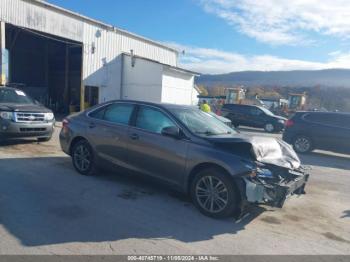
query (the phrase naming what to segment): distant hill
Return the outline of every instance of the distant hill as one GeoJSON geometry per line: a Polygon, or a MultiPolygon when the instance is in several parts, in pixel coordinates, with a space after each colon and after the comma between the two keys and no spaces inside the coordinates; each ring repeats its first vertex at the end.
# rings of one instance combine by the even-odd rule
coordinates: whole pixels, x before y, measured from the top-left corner
{"type": "Polygon", "coordinates": [[[226,74],[210,75],[202,75],[196,79],[196,83],[204,85],[209,88],[216,86],[226,86],[224,87],[239,85],[244,85],[245,87],[262,86],[268,87],[277,86],[300,87],[312,87],[318,85],[326,87],[350,87],[350,69],[329,69],[325,70],[306,70],[284,71],[271,71],[267,72],[259,71],[249,71],[235,72],[226,74]]]}

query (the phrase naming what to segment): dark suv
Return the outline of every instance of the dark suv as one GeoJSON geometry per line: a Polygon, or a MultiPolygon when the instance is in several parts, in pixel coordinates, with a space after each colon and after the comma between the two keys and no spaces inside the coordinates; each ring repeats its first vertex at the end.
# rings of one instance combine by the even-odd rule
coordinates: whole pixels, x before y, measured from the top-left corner
{"type": "Polygon", "coordinates": [[[222,115],[227,118],[231,120],[233,125],[237,127],[240,125],[258,128],[263,128],[267,132],[279,132],[283,130],[285,122],[287,119],[280,116],[275,115],[267,109],[263,107],[251,105],[231,104],[225,104],[222,109],[222,115]]]}
{"type": "Polygon", "coordinates": [[[283,140],[293,145],[296,152],[305,153],[312,151],[314,149],[321,149],[344,153],[350,153],[350,113],[318,112],[297,112],[287,121],[285,130],[283,136],[283,140]]]}
{"type": "Polygon", "coordinates": [[[0,140],[4,139],[19,138],[36,138],[40,141],[46,141],[50,140],[52,135],[55,121],[53,112],[46,108],[28,96],[21,90],[9,87],[4,87],[0,86],[0,140]]]}
{"type": "Polygon", "coordinates": [[[169,105],[127,100],[123,101],[111,101],[100,105],[64,119],[60,139],[62,150],[71,156],[74,167],[81,174],[86,175],[99,174],[98,168],[110,166],[114,171],[118,166],[158,178],[179,190],[190,195],[194,203],[204,214],[214,217],[224,217],[243,210],[248,203],[264,203],[281,208],[287,197],[293,194],[302,194],[308,177],[304,172],[300,164],[300,160],[290,145],[280,140],[270,137],[253,137],[240,134],[220,121],[215,117],[191,106],[169,105]]]}

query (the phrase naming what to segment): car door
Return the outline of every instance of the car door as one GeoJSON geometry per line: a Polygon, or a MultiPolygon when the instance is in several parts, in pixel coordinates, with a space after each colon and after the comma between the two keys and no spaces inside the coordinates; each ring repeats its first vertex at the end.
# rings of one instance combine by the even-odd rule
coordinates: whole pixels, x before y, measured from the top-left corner
{"type": "Polygon", "coordinates": [[[246,106],[237,105],[234,110],[235,112],[235,117],[240,125],[249,125],[249,120],[248,109],[250,109],[246,106]]]}
{"type": "Polygon", "coordinates": [[[346,116],[342,118],[343,123],[345,123],[344,127],[344,131],[345,135],[344,134],[345,139],[343,145],[345,146],[344,150],[345,152],[350,154],[350,116],[348,113],[346,116]]]}
{"type": "Polygon", "coordinates": [[[350,116],[345,114],[334,114],[332,118],[332,122],[331,122],[333,126],[334,142],[335,146],[334,146],[333,150],[341,152],[349,153],[350,151],[350,116]]]}
{"type": "Polygon", "coordinates": [[[241,119],[239,112],[239,110],[235,105],[227,104],[225,105],[224,105],[221,111],[222,112],[222,116],[227,118],[231,120],[234,125],[238,125],[241,124],[241,119]]]}
{"type": "Polygon", "coordinates": [[[247,107],[248,111],[247,117],[246,121],[248,126],[257,127],[263,127],[264,125],[265,119],[265,115],[263,111],[256,107],[247,107]]]}
{"type": "Polygon", "coordinates": [[[127,161],[128,157],[127,151],[129,122],[134,109],[134,104],[123,103],[119,102],[120,103],[113,103],[99,109],[89,114],[89,121],[87,133],[87,137],[92,144],[98,157],[114,164],[125,167],[128,167],[127,161]]]}
{"type": "Polygon", "coordinates": [[[340,140],[339,139],[339,129],[334,124],[334,115],[329,113],[318,112],[316,113],[310,113],[303,116],[304,121],[307,121],[309,127],[305,130],[305,134],[310,137],[317,148],[328,150],[332,150],[336,149],[339,145],[340,140]]]}
{"type": "Polygon", "coordinates": [[[178,126],[166,112],[158,108],[150,106],[139,106],[133,123],[129,130],[129,164],[137,171],[142,172],[162,179],[168,182],[176,184],[182,183],[185,169],[188,144],[187,140],[177,139],[162,135],[161,132],[163,128],[171,126],[178,126]]]}

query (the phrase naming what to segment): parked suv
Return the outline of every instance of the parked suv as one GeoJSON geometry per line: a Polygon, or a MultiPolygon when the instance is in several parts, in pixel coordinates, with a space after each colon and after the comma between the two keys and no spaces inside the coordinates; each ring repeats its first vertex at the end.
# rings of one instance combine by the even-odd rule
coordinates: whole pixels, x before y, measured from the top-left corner
{"type": "Polygon", "coordinates": [[[302,153],[306,153],[316,149],[321,149],[344,153],[350,153],[350,113],[318,112],[297,112],[287,121],[285,130],[283,136],[283,140],[293,145],[295,151],[302,153]]]}
{"type": "Polygon", "coordinates": [[[267,109],[263,107],[251,105],[229,104],[225,104],[222,109],[222,115],[227,118],[231,120],[233,125],[237,127],[240,125],[258,128],[263,128],[267,132],[279,132],[283,130],[285,122],[287,119],[283,117],[275,115],[267,109]]]}
{"type": "Polygon", "coordinates": [[[50,140],[53,132],[55,119],[52,111],[46,108],[28,96],[21,90],[9,87],[4,87],[0,86],[0,139],[23,138],[36,138],[40,141],[46,141],[50,140]]]}
{"type": "Polygon", "coordinates": [[[241,214],[248,203],[263,203],[278,207],[282,207],[287,197],[293,194],[303,194],[305,185],[308,179],[300,164],[300,160],[290,145],[280,140],[270,137],[254,137],[241,135],[213,116],[191,106],[170,105],[150,103],[137,101],[111,101],[64,119],[60,139],[62,150],[71,156],[73,165],[80,174],[87,175],[98,174],[98,168],[110,166],[115,170],[119,167],[127,168],[160,179],[184,193],[188,193],[192,198],[195,205],[206,215],[214,217],[225,217],[234,214],[241,214]]]}

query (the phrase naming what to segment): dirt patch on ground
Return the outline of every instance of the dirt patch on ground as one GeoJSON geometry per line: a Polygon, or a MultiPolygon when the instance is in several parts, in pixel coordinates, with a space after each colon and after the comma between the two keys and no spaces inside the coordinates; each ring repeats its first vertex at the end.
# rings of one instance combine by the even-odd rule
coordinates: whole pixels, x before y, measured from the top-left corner
{"type": "Polygon", "coordinates": [[[350,241],[338,236],[331,232],[325,232],[327,233],[322,233],[322,235],[329,239],[340,242],[346,243],[350,243],[350,241]]]}
{"type": "Polygon", "coordinates": [[[278,218],[270,216],[266,216],[260,219],[260,220],[267,223],[271,224],[275,224],[277,225],[281,224],[281,222],[278,218]]]}
{"type": "Polygon", "coordinates": [[[291,221],[299,222],[301,219],[301,218],[295,215],[288,214],[284,216],[285,218],[291,221]]]}
{"type": "Polygon", "coordinates": [[[38,156],[51,154],[49,155],[56,155],[59,153],[61,153],[58,146],[51,143],[40,143],[33,141],[17,141],[15,142],[8,142],[0,144],[0,149],[2,154],[15,155],[38,156]]]}
{"type": "Polygon", "coordinates": [[[145,190],[132,189],[128,189],[126,190],[122,190],[124,191],[117,195],[119,197],[126,200],[136,200],[141,197],[146,196],[150,196],[154,194],[153,192],[145,190]]]}

